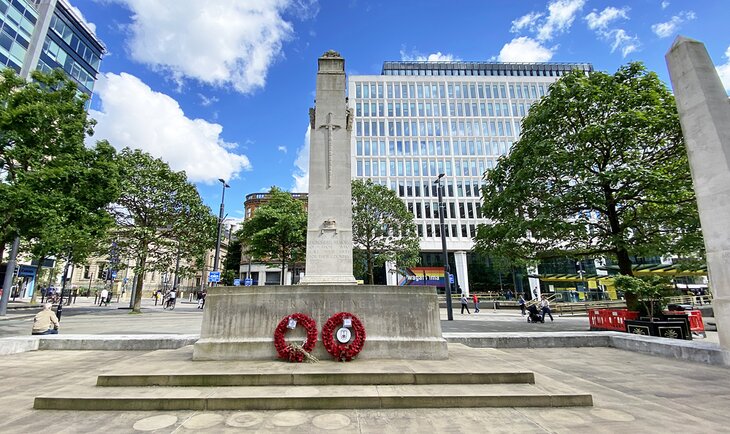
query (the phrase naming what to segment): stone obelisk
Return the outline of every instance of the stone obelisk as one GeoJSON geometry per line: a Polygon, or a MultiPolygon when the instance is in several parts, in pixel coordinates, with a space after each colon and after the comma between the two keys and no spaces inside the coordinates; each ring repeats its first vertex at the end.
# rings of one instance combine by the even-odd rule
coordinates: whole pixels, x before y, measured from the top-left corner
{"type": "Polygon", "coordinates": [[[720,346],[726,351],[730,351],[730,225],[730,127],[730,101],[703,43],[679,35],[666,55],[666,59],[676,100],[682,129],[686,144],[706,250],[708,269],[713,297],[713,309],[719,334],[720,346]]]}
{"type": "Polygon", "coordinates": [[[347,109],[344,60],[336,51],[327,51],[318,60],[318,71],[316,81],[316,96],[315,107],[310,110],[310,147],[306,274],[300,283],[309,285],[318,284],[357,284],[353,276],[352,253],[351,158],[350,138],[352,119],[352,113],[347,109]]]}

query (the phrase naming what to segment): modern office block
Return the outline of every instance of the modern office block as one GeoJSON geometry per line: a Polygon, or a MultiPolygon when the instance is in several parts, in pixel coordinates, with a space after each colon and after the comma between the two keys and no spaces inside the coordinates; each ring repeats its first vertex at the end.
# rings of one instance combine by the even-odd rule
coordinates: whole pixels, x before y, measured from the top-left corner
{"type": "MultiPolygon", "coordinates": [[[[397,282],[395,272],[386,272],[389,285],[435,280],[433,270],[427,271],[428,267],[441,266],[441,234],[439,222],[436,177],[444,173],[445,230],[448,252],[452,254],[457,283],[464,291],[469,292],[469,259],[477,224],[486,222],[480,215],[480,189],[484,172],[494,167],[499,157],[508,153],[520,134],[521,120],[535,103],[548,92],[551,84],[574,68],[589,74],[593,69],[591,64],[580,63],[412,62],[384,62],[381,75],[350,75],[348,82],[349,106],[356,112],[352,139],[353,179],[371,179],[396,191],[414,215],[420,241],[423,270],[410,271],[397,282]]],[[[443,279],[437,285],[443,287],[443,279]]]]}
{"type": "Polygon", "coordinates": [[[91,95],[99,70],[101,59],[106,49],[102,42],[74,12],[70,4],[65,0],[0,0],[0,64],[14,69],[23,77],[28,78],[33,70],[48,72],[61,67],[78,85],[80,92],[91,95]]]}

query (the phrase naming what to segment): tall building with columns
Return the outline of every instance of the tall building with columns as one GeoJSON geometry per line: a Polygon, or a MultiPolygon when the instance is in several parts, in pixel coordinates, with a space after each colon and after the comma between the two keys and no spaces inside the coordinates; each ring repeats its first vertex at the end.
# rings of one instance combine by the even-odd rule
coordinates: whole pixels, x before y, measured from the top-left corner
{"type": "Polygon", "coordinates": [[[520,134],[521,120],[535,103],[548,92],[550,84],[575,68],[588,74],[594,68],[588,63],[544,63],[436,62],[395,61],[383,63],[381,75],[350,75],[348,81],[348,105],[356,113],[351,141],[353,179],[371,179],[394,190],[414,215],[421,247],[421,266],[410,270],[393,270],[386,273],[388,284],[432,284],[443,288],[443,265],[436,178],[444,173],[445,234],[452,272],[459,287],[468,293],[474,280],[469,273],[480,259],[471,252],[477,224],[489,222],[480,217],[480,187],[483,183],[482,174],[496,165],[499,157],[508,153],[520,134]]]}

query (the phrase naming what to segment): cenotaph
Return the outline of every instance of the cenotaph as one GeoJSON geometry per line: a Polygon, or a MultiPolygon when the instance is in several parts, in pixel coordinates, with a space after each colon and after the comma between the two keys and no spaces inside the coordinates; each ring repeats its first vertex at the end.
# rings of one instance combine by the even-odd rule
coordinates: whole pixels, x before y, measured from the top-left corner
{"type": "Polygon", "coordinates": [[[686,144],[706,251],[710,286],[713,296],[712,305],[717,326],[720,345],[727,354],[730,362],[730,225],[730,128],[730,101],[703,43],[679,35],[666,55],[666,59],[678,109],[682,129],[686,144]]]}
{"type": "MultiPolygon", "coordinates": [[[[393,286],[357,285],[353,276],[352,253],[351,177],[351,151],[350,138],[353,113],[346,102],[344,59],[335,51],[328,51],[318,59],[316,107],[310,110],[310,160],[306,265],[306,273],[300,285],[256,287],[210,287],[207,295],[200,337],[194,347],[193,360],[270,360],[278,357],[273,342],[274,329],[282,319],[294,313],[303,313],[316,321],[318,333],[329,318],[339,312],[348,312],[357,316],[364,326],[367,338],[358,359],[415,359],[442,360],[448,357],[446,342],[442,336],[436,288],[427,286],[393,286]]],[[[287,340],[303,340],[305,335],[301,326],[287,332],[287,340]]],[[[312,355],[320,359],[330,359],[319,338],[312,355]]]]}
{"type": "Polygon", "coordinates": [[[353,275],[351,183],[351,155],[350,136],[353,117],[353,111],[346,109],[344,59],[335,52],[329,51],[319,58],[316,91],[316,106],[310,109],[310,150],[309,173],[308,216],[306,260],[306,274],[300,283],[309,285],[316,284],[357,284],[353,275]]]}

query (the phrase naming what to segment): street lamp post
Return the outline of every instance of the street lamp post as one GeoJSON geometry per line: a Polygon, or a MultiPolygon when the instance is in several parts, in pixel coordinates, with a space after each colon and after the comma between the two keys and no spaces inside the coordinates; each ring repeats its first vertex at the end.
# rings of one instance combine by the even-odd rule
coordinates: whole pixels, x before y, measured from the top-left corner
{"type": "Polygon", "coordinates": [[[444,219],[445,205],[443,202],[443,196],[442,192],[443,184],[441,180],[446,175],[442,172],[433,183],[437,185],[438,193],[439,216],[443,258],[444,266],[444,283],[446,300],[447,318],[449,321],[453,321],[452,303],[451,296],[450,269],[446,244],[445,229],[444,219]]]}
{"type": "MultiPolygon", "coordinates": [[[[224,206],[225,190],[230,187],[223,178],[218,180],[223,184],[222,193],[219,216],[217,236],[216,247],[214,259],[213,271],[218,271],[219,263],[221,240],[221,235],[224,216],[224,206]]],[[[218,282],[213,282],[214,286],[218,282]]]]}

